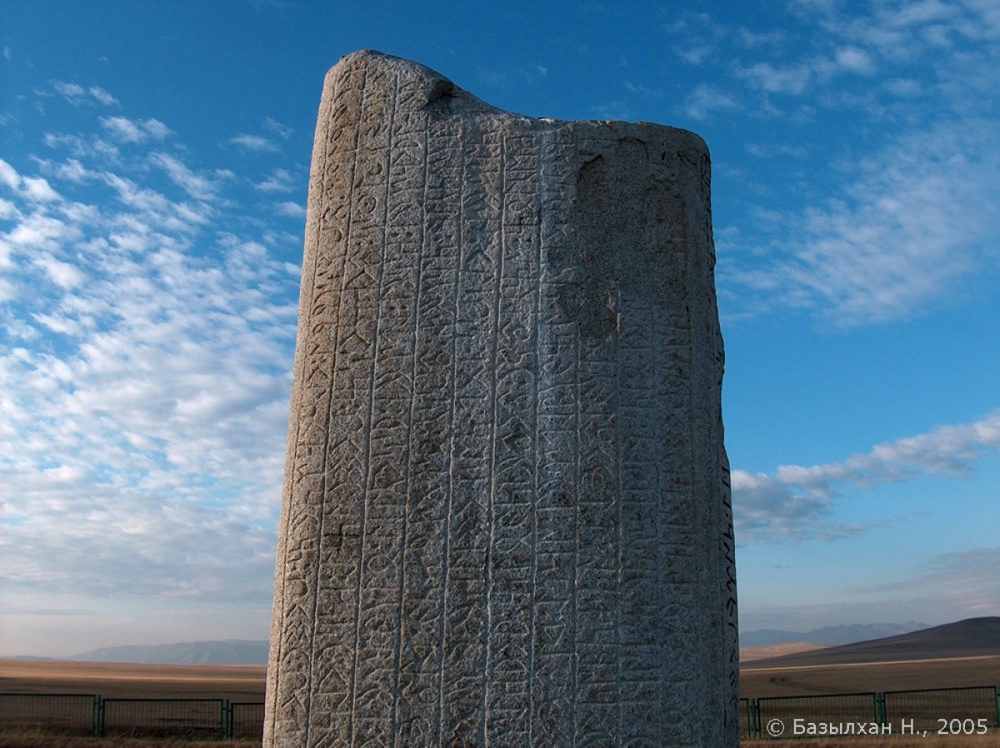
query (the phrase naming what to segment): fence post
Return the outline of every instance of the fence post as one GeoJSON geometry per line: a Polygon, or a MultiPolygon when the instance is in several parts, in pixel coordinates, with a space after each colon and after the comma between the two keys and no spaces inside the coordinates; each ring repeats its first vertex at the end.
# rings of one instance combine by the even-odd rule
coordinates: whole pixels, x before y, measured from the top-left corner
{"type": "Polygon", "coordinates": [[[1000,729],[1000,686],[994,686],[995,705],[996,713],[996,726],[1000,729]]]}
{"type": "Polygon", "coordinates": [[[887,725],[887,719],[885,701],[885,696],[884,692],[874,692],[875,712],[875,722],[882,726],[887,725]]]}
{"type": "Polygon", "coordinates": [[[756,698],[748,699],[747,709],[748,725],[748,733],[751,738],[755,738],[760,737],[760,722],[759,705],[756,698]]]}
{"type": "Polygon", "coordinates": [[[104,731],[104,714],[105,708],[103,698],[100,694],[94,695],[92,715],[92,736],[96,738],[103,737],[104,731]]]}
{"type": "Polygon", "coordinates": [[[220,724],[221,730],[221,736],[223,740],[230,738],[232,733],[231,725],[232,715],[231,705],[229,699],[223,699],[221,706],[220,724]]]}

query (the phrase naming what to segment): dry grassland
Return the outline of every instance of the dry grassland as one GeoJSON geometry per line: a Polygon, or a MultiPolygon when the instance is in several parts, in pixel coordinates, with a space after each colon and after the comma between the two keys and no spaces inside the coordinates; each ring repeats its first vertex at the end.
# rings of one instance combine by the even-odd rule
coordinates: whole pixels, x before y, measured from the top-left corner
{"type": "Polygon", "coordinates": [[[98,694],[106,698],[191,698],[228,699],[233,702],[264,702],[266,666],[180,666],[0,659],[0,691],[26,693],[98,694]]]}
{"type": "Polygon", "coordinates": [[[876,663],[832,665],[815,667],[759,668],[752,661],[741,668],[741,697],[754,698],[858,693],[1000,685],[1000,655],[981,657],[955,658],[876,663]]]}
{"type": "MultiPolygon", "coordinates": [[[[741,670],[741,696],[748,698],[781,697],[802,697],[823,695],[973,687],[1000,685],[1000,656],[988,656],[876,663],[831,665],[816,667],[756,667],[754,662],[748,662],[741,670]]],[[[784,740],[754,740],[741,742],[743,748],[902,748],[912,746],[923,748],[995,748],[1000,745],[1000,732],[994,729],[985,735],[922,735],[862,736],[835,738],[800,738],[784,740]]]]}
{"type": "Polygon", "coordinates": [[[787,643],[775,645],[766,645],[740,648],[739,652],[741,663],[747,663],[752,661],[806,652],[812,652],[829,648],[827,645],[819,645],[808,643],[787,643]]]}

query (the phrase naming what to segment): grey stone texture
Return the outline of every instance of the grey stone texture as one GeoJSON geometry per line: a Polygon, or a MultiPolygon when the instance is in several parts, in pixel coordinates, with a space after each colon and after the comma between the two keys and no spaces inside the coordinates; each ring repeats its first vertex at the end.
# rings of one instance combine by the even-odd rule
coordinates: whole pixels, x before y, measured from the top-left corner
{"type": "Polygon", "coordinates": [[[723,356],[714,289],[709,156],[704,141],[690,132],[652,124],[535,120],[492,108],[424,66],[372,52],[344,57],[326,76],[313,154],[268,681],[265,744],[283,746],[737,746],[738,653],[731,502],[720,405],[723,356]]]}

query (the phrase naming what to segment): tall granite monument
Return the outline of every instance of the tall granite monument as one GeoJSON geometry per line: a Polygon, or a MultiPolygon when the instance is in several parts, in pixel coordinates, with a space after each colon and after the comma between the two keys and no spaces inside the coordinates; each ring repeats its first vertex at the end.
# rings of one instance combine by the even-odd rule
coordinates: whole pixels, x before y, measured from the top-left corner
{"type": "Polygon", "coordinates": [[[737,746],[738,673],[734,555],[729,480],[720,405],[723,353],[714,292],[709,157],[704,141],[692,133],[659,125],[531,119],[494,109],[422,65],[371,52],[344,57],[326,76],[313,153],[268,681],[264,744],[282,746],[737,746]]]}

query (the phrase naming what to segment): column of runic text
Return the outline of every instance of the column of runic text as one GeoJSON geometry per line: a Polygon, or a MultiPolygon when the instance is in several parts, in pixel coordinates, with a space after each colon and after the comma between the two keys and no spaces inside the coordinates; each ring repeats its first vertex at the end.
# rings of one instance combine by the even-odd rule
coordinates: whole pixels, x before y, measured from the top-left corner
{"type": "Polygon", "coordinates": [[[265,745],[283,746],[737,746],[738,737],[736,601],[730,490],[720,407],[723,355],[715,299],[707,148],[695,134],[659,125],[529,119],[492,108],[423,66],[376,53],[346,56],[326,77],[313,154],[268,681],[265,745]]]}

